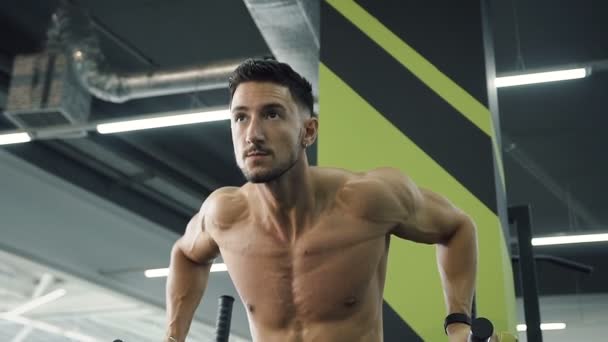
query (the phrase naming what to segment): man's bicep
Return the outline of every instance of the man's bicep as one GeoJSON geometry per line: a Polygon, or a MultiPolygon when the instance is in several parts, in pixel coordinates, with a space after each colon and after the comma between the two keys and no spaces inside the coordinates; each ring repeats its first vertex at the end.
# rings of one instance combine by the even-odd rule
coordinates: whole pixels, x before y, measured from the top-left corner
{"type": "Polygon", "coordinates": [[[204,264],[212,262],[219,254],[219,248],[207,230],[205,224],[204,212],[202,210],[192,217],[187,226],[184,235],[177,241],[176,246],[187,257],[193,261],[199,263],[204,264]]]}

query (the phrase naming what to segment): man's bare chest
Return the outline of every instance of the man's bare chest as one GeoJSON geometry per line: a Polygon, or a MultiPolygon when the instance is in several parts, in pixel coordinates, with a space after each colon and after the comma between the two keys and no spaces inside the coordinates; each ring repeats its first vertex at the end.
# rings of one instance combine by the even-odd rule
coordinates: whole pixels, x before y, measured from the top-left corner
{"type": "Polygon", "coordinates": [[[353,217],[335,215],[322,218],[315,226],[302,230],[301,235],[290,241],[281,241],[270,228],[255,225],[235,227],[223,233],[217,241],[234,283],[249,311],[250,315],[261,316],[277,325],[286,324],[289,319],[295,317],[306,317],[312,320],[338,319],[349,314],[369,300],[370,292],[379,292],[379,277],[383,277],[388,243],[385,227],[380,227],[353,217]]]}

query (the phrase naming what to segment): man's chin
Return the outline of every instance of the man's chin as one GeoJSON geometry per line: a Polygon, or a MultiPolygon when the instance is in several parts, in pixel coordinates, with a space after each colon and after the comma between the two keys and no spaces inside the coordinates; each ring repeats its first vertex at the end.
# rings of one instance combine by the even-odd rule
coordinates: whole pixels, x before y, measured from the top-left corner
{"type": "Polygon", "coordinates": [[[291,164],[285,165],[281,165],[273,167],[255,167],[246,169],[242,168],[241,170],[248,182],[253,183],[267,183],[275,180],[279,178],[288,171],[295,165],[296,161],[294,160],[291,164]]]}
{"type": "Polygon", "coordinates": [[[266,183],[271,181],[277,178],[277,174],[271,170],[255,170],[257,171],[248,172],[244,172],[245,178],[246,178],[248,182],[257,184],[262,183],[266,183]]]}
{"type": "Polygon", "coordinates": [[[247,177],[247,179],[250,183],[257,184],[267,183],[272,181],[273,180],[277,178],[275,177],[271,177],[263,175],[261,176],[253,176],[247,177]]]}
{"type": "Polygon", "coordinates": [[[261,184],[268,183],[270,180],[266,178],[260,178],[254,177],[252,178],[248,178],[248,182],[254,184],[261,184]]]}

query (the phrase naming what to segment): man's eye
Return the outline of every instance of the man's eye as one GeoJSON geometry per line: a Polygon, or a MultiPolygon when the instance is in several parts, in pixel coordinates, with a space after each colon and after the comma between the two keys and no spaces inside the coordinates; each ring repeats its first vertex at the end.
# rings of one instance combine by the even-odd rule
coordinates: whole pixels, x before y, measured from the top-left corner
{"type": "Polygon", "coordinates": [[[234,117],[234,121],[236,122],[240,122],[244,120],[245,118],[245,116],[243,115],[238,115],[234,117]]]}
{"type": "Polygon", "coordinates": [[[270,112],[267,112],[265,116],[270,119],[275,119],[279,117],[279,114],[278,113],[273,111],[268,111],[270,112]]]}

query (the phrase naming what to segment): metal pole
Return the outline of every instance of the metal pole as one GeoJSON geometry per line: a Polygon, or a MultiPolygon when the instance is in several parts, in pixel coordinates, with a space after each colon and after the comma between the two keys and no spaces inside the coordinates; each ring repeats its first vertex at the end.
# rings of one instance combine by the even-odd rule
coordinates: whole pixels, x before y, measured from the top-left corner
{"type": "Polygon", "coordinates": [[[527,326],[526,334],[528,342],[542,342],[542,333],[540,327],[540,316],[535,263],[532,246],[531,220],[530,207],[527,205],[508,207],[509,223],[516,223],[520,260],[520,276],[523,294],[523,300],[526,326],[527,326]]]}

